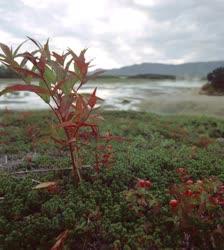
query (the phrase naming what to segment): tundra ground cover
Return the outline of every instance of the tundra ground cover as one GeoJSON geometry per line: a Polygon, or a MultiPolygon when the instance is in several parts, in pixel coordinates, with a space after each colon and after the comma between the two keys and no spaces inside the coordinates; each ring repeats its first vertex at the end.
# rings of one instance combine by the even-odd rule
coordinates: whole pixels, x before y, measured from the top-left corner
{"type": "MultiPolygon", "coordinates": [[[[49,128],[46,123],[54,119],[48,112],[19,113],[5,112],[1,114],[1,142],[0,153],[2,157],[8,156],[8,174],[2,167],[0,186],[0,246],[4,249],[49,249],[54,245],[58,236],[64,232],[66,236],[64,243],[64,249],[138,249],[185,248],[222,249],[223,241],[223,198],[222,187],[224,179],[224,149],[223,144],[224,130],[224,121],[220,119],[188,116],[172,117],[159,116],[145,113],[125,112],[104,112],[105,121],[101,129],[131,139],[122,143],[112,142],[116,157],[112,166],[102,167],[98,175],[91,169],[83,169],[83,181],[78,187],[74,187],[72,178],[69,173],[65,171],[51,172],[43,174],[30,174],[23,176],[10,175],[11,171],[60,168],[68,168],[70,165],[67,151],[48,140],[49,128]],[[31,189],[37,185],[36,181],[56,181],[57,188],[39,190],[31,189]],[[199,194],[200,200],[193,200],[202,184],[205,190],[199,194]]],[[[81,152],[87,163],[91,161],[92,155],[81,152]]]]}

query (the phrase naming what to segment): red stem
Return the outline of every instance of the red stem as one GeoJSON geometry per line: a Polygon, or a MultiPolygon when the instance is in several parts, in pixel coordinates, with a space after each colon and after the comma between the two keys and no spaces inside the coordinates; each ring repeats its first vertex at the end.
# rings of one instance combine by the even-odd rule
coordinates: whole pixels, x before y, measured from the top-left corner
{"type": "MultiPolygon", "coordinates": [[[[75,157],[74,154],[74,149],[72,141],[70,144],[69,142],[69,149],[71,157],[72,164],[73,170],[73,174],[75,174],[77,176],[78,180],[78,182],[81,182],[82,179],[81,176],[79,169],[79,165],[77,161],[78,156],[76,151],[75,157]]],[[[47,83],[43,77],[46,86],[47,86],[49,92],[51,96],[57,107],[58,111],[60,115],[60,118],[55,110],[51,105],[49,102],[49,105],[50,107],[57,118],[59,122],[60,123],[66,121],[63,118],[59,108],[59,105],[47,83]]],[[[68,132],[66,128],[64,128],[64,131],[66,135],[68,140],[70,140],[70,137],[68,132]]]]}

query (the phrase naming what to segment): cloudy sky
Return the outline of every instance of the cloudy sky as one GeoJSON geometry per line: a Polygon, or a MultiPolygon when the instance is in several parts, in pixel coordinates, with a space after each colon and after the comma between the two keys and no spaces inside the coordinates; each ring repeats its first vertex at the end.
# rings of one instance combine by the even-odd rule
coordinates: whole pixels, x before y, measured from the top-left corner
{"type": "Polygon", "coordinates": [[[224,60],[224,30],[223,26],[224,16],[224,0],[0,0],[0,41],[15,46],[20,42],[25,39],[26,35],[30,36],[40,41],[44,41],[49,37],[51,41],[52,48],[63,50],[69,47],[77,51],[85,47],[89,47],[88,58],[95,58],[94,63],[97,68],[109,68],[145,62],[181,63],[186,62],[197,61],[224,60]]]}

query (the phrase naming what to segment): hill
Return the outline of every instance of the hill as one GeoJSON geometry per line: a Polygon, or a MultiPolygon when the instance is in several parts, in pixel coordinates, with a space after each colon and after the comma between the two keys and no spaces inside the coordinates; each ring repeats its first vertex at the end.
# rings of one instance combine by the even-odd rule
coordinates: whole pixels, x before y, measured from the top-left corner
{"type": "Polygon", "coordinates": [[[213,70],[218,67],[224,66],[224,61],[213,61],[209,62],[198,62],[179,64],[170,64],[152,63],[148,63],[136,64],[119,68],[114,69],[106,70],[103,75],[106,76],[126,76],[147,75],[151,74],[160,75],[165,75],[181,77],[206,77],[207,74],[213,70]]]}

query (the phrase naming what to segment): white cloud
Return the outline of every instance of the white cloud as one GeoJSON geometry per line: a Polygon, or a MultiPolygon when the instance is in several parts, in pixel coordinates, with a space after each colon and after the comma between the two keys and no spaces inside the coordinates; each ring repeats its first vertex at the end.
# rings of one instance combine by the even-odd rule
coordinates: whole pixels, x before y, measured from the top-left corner
{"type": "Polygon", "coordinates": [[[134,3],[141,6],[147,6],[151,7],[161,3],[163,1],[159,0],[134,0],[134,3]]]}
{"type": "Polygon", "coordinates": [[[50,36],[53,48],[63,50],[70,47],[77,51],[85,47],[89,47],[88,56],[95,59],[95,64],[99,67],[111,68],[129,64],[145,62],[179,62],[209,60],[219,60],[223,59],[224,50],[223,46],[224,38],[224,33],[222,27],[222,22],[224,10],[224,2],[220,0],[208,1],[210,0],[191,0],[187,1],[169,0],[62,0],[11,0],[9,1],[0,1],[0,18],[1,26],[0,30],[1,42],[12,43],[13,46],[17,44],[28,35],[37,39],[43,42],[50,36]]]}
{"type": "MultiPolygon", "coordinates": [[[[46,8],[51,7],[51,6],[61,2],[61,0],[21,0],[24,5],[32,8],[42,9],[46,8]]],[[[66,3],[66,0],[65,1],[66,3]]]]}

